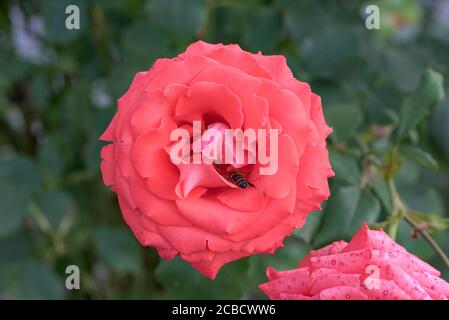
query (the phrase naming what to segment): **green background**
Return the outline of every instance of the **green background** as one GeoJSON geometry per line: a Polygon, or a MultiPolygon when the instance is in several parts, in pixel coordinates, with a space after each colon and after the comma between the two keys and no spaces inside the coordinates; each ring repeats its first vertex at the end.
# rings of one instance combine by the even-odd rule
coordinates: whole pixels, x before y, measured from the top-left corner
{"type": "MultiPolygon", "coordinates": [[[[339,239],[349,239],[364,221],[382,224],[392,212],[392,201],[384,177],[392,148],[400,146],[400,154],[395,160],[395,181],[402,199],[410,209],[427,212],[422,221],[431,221],[432,236],[449,253],[447,222],[449,203],[449,97],[439,102],[449,83],[449,9],[447,1],[344,1],[251,0],[247,1],[190,0],[18,1],[0,1],[0,298],[112,299],[117,298],[264,298],[256,286],[266,280],[265,269],[271,264],[278,269],[293,268],[309,250],[339,239]],[[284,54],[296,77],[311,84],[313,91],[321,95],[326,119],[335,131],[328,140],[332,163],[337,176],[331,180],[332,195],[323,213],[312,213],[305,227],[285,240],[285,246],[273,255],[254,256],[226,265],[212,283],[178,258],[171,262],[161,261],[153,248],[141,248],[122,220],[115,195],[103,185],[99,168],[101,143],[98,138],[116,111],[116,101],[126,90],[136,71],[147,70],[157,57],[173,57],[198,38],[209,42],[238,43],[245,50],[267,54],[284,54]],[[367,3],[379,5],[381,16],[380,30],[366,30],[363,15],[367,3]],[[79,265],[81,272],[81,289],[70,291],[65,289],[65,267],[70,264],[79,265]],[[81,30],[65,30],[65,9],[68,4],[77,4],[81,12],[81,30]],[[442,86],[439,74],[446,80],[442,86]]],[[[411,238],[411,228],[401,221],[397,240],[410,251],[440,269],[447,281],[449,272],[424,240],[411,238]]]]}

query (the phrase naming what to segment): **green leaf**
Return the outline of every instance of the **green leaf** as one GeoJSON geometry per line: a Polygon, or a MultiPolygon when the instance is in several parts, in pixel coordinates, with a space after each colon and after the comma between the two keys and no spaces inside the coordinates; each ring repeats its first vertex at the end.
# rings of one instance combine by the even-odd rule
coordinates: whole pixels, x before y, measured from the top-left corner
{"type": "Polygon", "coordinates": [[[24,232],[15,232],[4,238],[0,238],[0,292],[9,294],[13,289],[16,283],[16,276],[17,270],[33,255],[32,246],[32,242],[29,236],[24,232]]]}
{"type": "Polygon", "coordinates": [[[351,184],[355,185],[360,183],[361,175],[359,167],[357,162],[357,158],[352,155],[342,153],[329,148],[329,155],[332,167],[335,173],[335,180],[340,181],[346,184],[351,184]]]}
{"type": "Polygon", "coordinates": [[[427,69],[424,73],[417,88],[410,98],[410,101],[402,106],[400,114],[400,122],[398,134],[399,139],[401,139],[417,126],[426,116],[428,116],[433,109],[444,97],[443,79],[442,75],[436,72],[431,69],[427,69]]]}
{"type": "Polygon", "coordinates": [[[260,51],[264,53],[271,52],[278,42],[280,41],[283,29],[281,13],[269,7],[261,7],[259,8],[250,8],[245,20],[247,24],[242,38],[242,42],[245,47],[252,52],[256,52],[260,51]]]}
{"type": "Polygon", "coordinates": [[[447,125],[449,122],[449,96],[446,96],[443,102],[439,104],[432,114],[431,123],[431,135],[433,139],[437,145],[444,155],[445,159],[449,161],[449,139],[446,138],[449,137],[449,126],[447,125]]]}
{"type": "Polygon", "coordinates": [[[39,158],[39,165],[43,173],[46,178],[56,178],[60,177],[63,173],[64,169],[64,164],[58,151],[54,144],[48,141],[40,147],[38,156],[39,158]]]}
{"type": "Polygon", "coordinates": [[[348,226],[347,233],[351,236],[355,234],[362,225],[365,222],[369,224],[376,222],[381,212],[381,205],[379,201],[370,189],[366,187],[362,192],[352,219],[348,226]]]}
{"type": "Polygon", "coordinates": [[[292,235],[296,238],[306,242],[307,243],[311,243],[313,236],[317,230],[321,221],[321,220],[323,213],[319,211],[313,211],[307,216],[306,221],[302,228],[298,228],[293,231],[292,235]]]}
{"type": "Polygon", "coordinates": [[[52,191],[48,191],[38,196],[36,201],[38,206],[42,212],[48,220],[53,230],[56,230],[60,225],[63,219],[69,215],[74,215],[75,205],[72,199],[69,194],[59,190],[54,190],[52,191]]]}
{"type": "Polygon", "coordinates": [[[440,194],[435,187],[424,183],[425,182],[421,182],[416,184],[410,185],[398,185],[398,191],[401,197],[407,208],[413,211],[427,212],[431,212],[439,214],[444,215],[445,211],[444,202],[440,194]]]}
{"type": "Polygon", "coordinates": [[[417,86],[421,75],[424,70],[424,65],[418,58],[411,48],[407,48],[410,50],[410,54],[406,54],[401,50],[395,50],[387,49],[385,55],[385,60],[384,71],[386,76],[394,81],[394,85],[403,92],[409,92],[417,86]]]}
{"type": "Polygon", "coordinates": [[[20,269],[17,276],[17,289],[16,293],[13,297],[24,299],[58,299],[62,298],[62,289],[64,285],[64,281],[58,278],[48,266],[37,262],[29,262],[20,269]]]}
{"type": "Polygon", "coordinates": [[[416,184],[418,180],[420,173],[421,167],[413,161],[407,158],[405,158],[405,160],[402,165],[402,166],[397,173],[395,177],[395,182],[398,187],[416,184]]]}
{"type": "Polygon", "coordinates": [[[34,75],[31,81],[30,88],[30,92],[31,100],[33,101],[33,105],[41,112],[45,110],[48,106],[49,90],[50,89],[48,85],[49,81],[45,77],[45,73],[34,72],[34,75]]]}
{"type": "Polygon", "coordinates": [[[180,299],[241,299],[246,288],[246,280],[248,269],[248,259],[242,259],[224,266],[220,271],[216,278],[212,281],[193,269],[191,265],[177,257],[171,261],[161,260],[156,270],[156,277],[163,286],[166,294],[163,298],[171,299],[175,298],[180,299]]]}
{"type": "Polygon", "coordinates": [[[421,149],[417,147],[409,146],[400,146],[399,148],[399,152],[413,161],[422,166],[433,170],[437,170],[438,168],[438,164],[434,158],[428,153],[421,149]]]}
{"type": "Polygon", "coordinates": [[[333,186],[331,196],[323,215],[321,224],[313,240],[313,247],[320,247],[334,241],[351,239],[354,234],[361,226],[364,222],[371,223],[376,222],[381,212],[381,206],[380,202],[371,190],[368,188],[362,190],[357,186],[333,186]]]}
{"type": "Polygon", "coordinates": [[[397,89],[390,83],[383,83],[379,87],[373,88],[367,92],[367,96],[364,105],[369,122],[379,124],[390,124],[394,118],[398,118],[398,115],[400,107],[404,98],[402,92],[397,89]]]}
{"type": "Polygon", "coordinates": [[[383,177],[379,177],[371,186],[375,194],[376,194],[380,201],[386,211],[386,212],[391,213],[393,210],[393,206],[391,197],[387,182],[386,181],[383,177]]]}
{"type": "Polygon", "coordinates": [[[23,156],[16,156],[11,158],[5,159],[0,159],[0,181],[6,181],[9,185],[25,192],[29,192],[34,190],[41,184],[42,178],[39,168],[33,160],[27,157],[23,156]]]}
{"type": "Polygon", "coordinates": [[[199,0],[192,0],[188,1],[180,0],[154,0],[148,2],[147,10],[150,14],[152,21],[165,31],[171,34],[172,36],[180,38],[191,37],[204,22],[204,12],[203,1],[199,0]]]}
{"type": "Polygon", "coordinates": [[[30,257],[32,253],[32,246],[31,238],[24,232],[16,232],[6,237],[0,239],[0,264],[8,263],[9,264],[20,263],[24,261],[30,257]]]}
{"type": "Polygon", "coordinates": [[[305,70],[317,77],[322,78],[332,78],[334,73],[343,69],[347,72],[352,72],[351,68],[346,67],[349,59],[353,64],[359,62],[359,54],[362,48],[363,42],[367,39],[362,37],[367,31],[360,28],[341,24],[326,24],[319,28],[315,27],[313,31],[306,35],[300,44],[301,46],[302,58],[304,62],[305,70]]]}
{"type": "Polygon", "coordinates": [[[342,105],[333,105],[329,107],[323,109],[325,116],[326,120],[330,126],[334,130],[330,138],[338,142],[342,141],[354,134],[363,122],[363,114],[360,108],[354,105],[348,104],[342,105]]]}
{"type": "Polygon", "coordinates": [[[331,189],[331,197],[328,201],[326,209],[323,214],[321,224],[313,240],[313,247],[320,247],[334,241],[348,239],[351,235],[346,233],[352,220],[357,213],[356,212],[357,207],[360,197],[361,192],[359,186],[339,186],[334,184],[331,189]]]}
{"type": "MultiPolygon", "coordinates": [[[[170,56],[168,41],[155,26],[153,23],[143,21],[145,22],[135,22],[124,31],[122,48],[124,52],[124,64],[134,70],[130,75],[126,75],[127,77],[132,76],[138,71],[146,70],[150,68],[154,61],[158,58],[170,56]]],[[[130,82],[126,84],[129,86],[130,82]]]]}
{"type": "Polygon", "coordinates": [[[14,293],[14,289],[17,284],[17,273],[21,266],[27,262],[33,254],[32,249],[32,240],[26,232],[20,231],[22,232],[15,232],[4,238],[0,238],[0,295],[3,295],[7,298],[14,293]]]}
{"type": "Polygon", "coordinates": [[[93,237],[94,245],[95,249],[98,254],[100,259],[104,261],[108,265],[114,269],[121,272],[138,272],[141,264],[140,247],[136,239],[132,236],[131,231],[116,227],[100,227],[95,230],[93,237]]]}
{"type": "Polygon", "coordinates": [[[20,227],[21,221],[28,213],[27,203],[28,201],[28,196],[19,190],[15,189],[10,186],[0,183],[0,238],[10,234],[14,231],[20,227]]]}

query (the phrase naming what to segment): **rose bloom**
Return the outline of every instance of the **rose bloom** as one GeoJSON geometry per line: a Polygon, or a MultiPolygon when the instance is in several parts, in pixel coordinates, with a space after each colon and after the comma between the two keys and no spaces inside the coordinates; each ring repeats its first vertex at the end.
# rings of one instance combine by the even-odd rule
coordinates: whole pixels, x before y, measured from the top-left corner
{"type": "Polygon", "coordinates": [[[324,121],[320,97],[312,93],[309,85],[294,78],[282,55],[268,56],[246,52],[237,45],[210,44],[199,41],[190,45],[185,52],[172,59],[158,59],[149,71],[136,73],[129,90],[119,99],[117,112],[100,139],[111,143],[103,148],[101,168],[104,182],[116,193],[124,219],[142,245],[156,248],[161,258],[170,259],[178,255],[205,276],[213,279],[224,264],[251,255],[263,253],[271,254],[282,245],[283,239],[295,229],[302,227],[308,214],[313,210],[320,209],[320,204],[329,197],[327,178],[333,175],[328,156],[325,139],[331,131],[324,121]],[[170,140],[170,133],[177,128],[192,130],[192,121],[202,121],[204,128],[259,129],[278,129],[278,170],[272,175],[260,175],[261,163],[235,165],[254,186],[243,189],[229,181],[227,174],[233,166],[224,169],[213,164],[173,163],[170,157],[170,150],[174,142],[170,140]]]}
{"type": "Polygon", "coordinates": [[[382,231],[369,230],[365,223],[349,243],[338,241],[318,250],[312,251],[301,261],[296,269],[278,272],[271,268],[267,268],[267,275],[271,281],[260,285],[260,289],[272,299],[301,300],[418,300],[447,300],[449,296],[449,283],[440,278],[440,272],[415,256],[407,252],[405,248],[397,244],[382,231]]]}

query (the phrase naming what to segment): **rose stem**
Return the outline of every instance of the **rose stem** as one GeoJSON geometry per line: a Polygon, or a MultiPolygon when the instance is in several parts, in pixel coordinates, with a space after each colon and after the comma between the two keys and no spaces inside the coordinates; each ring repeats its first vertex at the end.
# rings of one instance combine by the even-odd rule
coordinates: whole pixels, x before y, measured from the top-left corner
{"type": "Polygon", "coordinates": [[[409,217],[408,216],[404,216],[404,220],[411,226],[416,230],[418,231],[434,250],[437,254],[443,261],[449,270],[449,259],[446,255],[442,249],[434,239],[430,236],[428,232],[424,230],[420,230],[419,225],[409,217]]]}

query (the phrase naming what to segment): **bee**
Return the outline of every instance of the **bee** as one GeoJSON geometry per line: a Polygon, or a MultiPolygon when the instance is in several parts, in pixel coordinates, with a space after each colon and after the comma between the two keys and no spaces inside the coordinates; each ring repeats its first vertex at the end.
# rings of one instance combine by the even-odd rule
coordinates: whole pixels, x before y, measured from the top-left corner
{"type": "Polygon", "coordinates": [[[228,174],[227,179],[229,181],[235,185],[242,189],[246,189],[248,186],[248,185],[255,188],[255,187],[244,175],[244,174],[237,170],[233,170],[228,174]]]}

